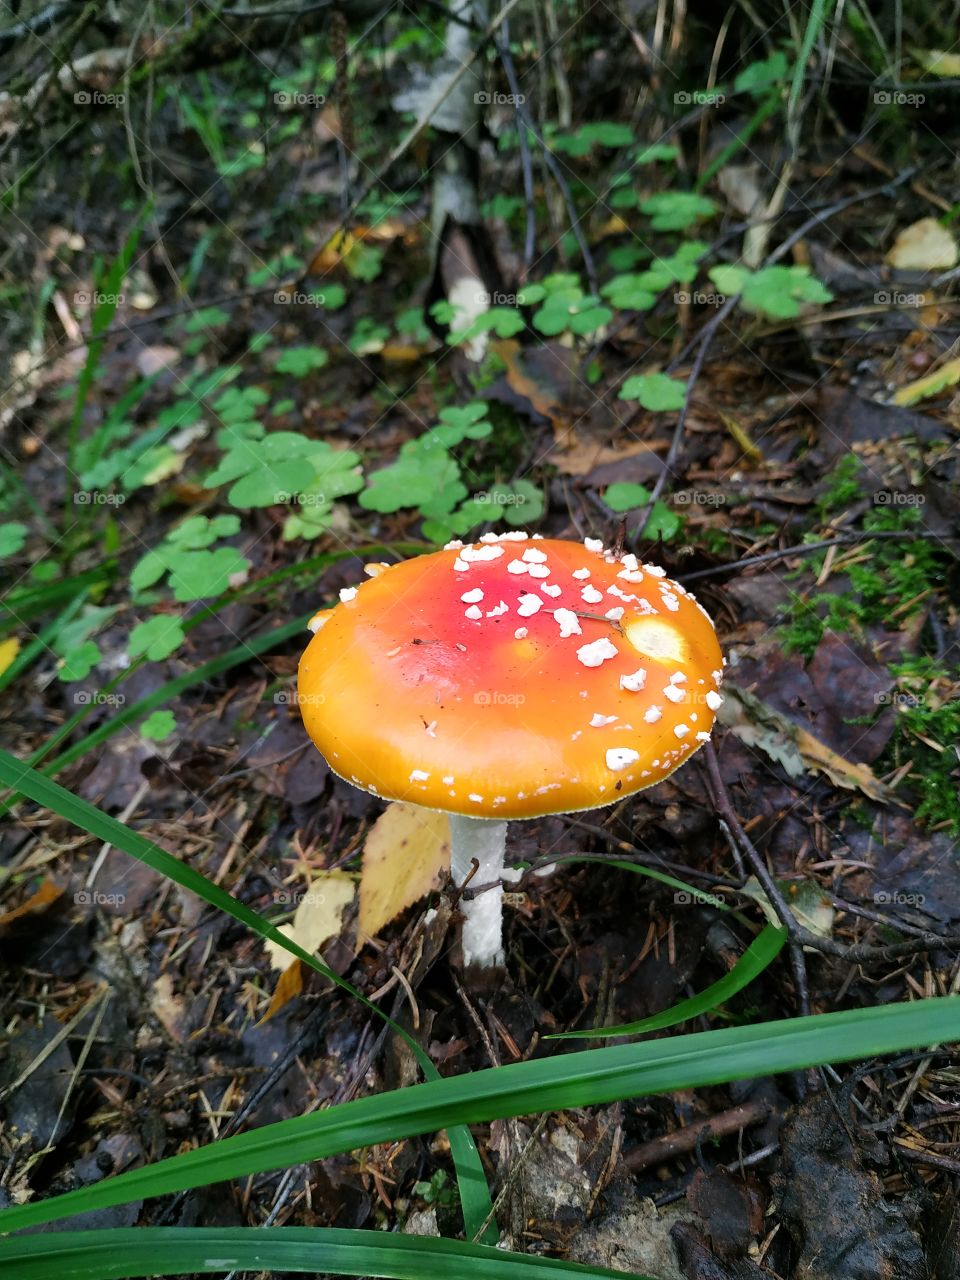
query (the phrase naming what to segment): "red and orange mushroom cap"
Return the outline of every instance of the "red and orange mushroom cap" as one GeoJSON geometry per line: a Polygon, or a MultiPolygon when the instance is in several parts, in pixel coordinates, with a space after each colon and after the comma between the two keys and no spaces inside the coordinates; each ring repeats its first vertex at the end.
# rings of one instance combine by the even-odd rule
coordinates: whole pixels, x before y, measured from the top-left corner
{"type": "Polygon", "coordinates": [[[376,795],[479,818],[506,819],[588,809],[604,805],[665,779],[707,741],[719,706],[723,659],[712,622],[697,600],[658,567],[604,550],[600,540],[564,541],[510,532],[383,567],[359,587],[343,590],[340,605],[315,617],[316,633],[299,663],[299,702],[307,731],[336,774],[376,795]]]}

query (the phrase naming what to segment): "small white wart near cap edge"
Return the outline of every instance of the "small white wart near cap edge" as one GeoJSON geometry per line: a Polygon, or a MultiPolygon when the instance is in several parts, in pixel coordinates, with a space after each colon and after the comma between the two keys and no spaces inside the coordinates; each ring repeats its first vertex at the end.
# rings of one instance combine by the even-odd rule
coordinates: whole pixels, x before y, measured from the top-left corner
{"type": "Polygon", "coordinates": [[[483,544],[478,547],[464,547],[461,553],[461,559],[468,562],[489,561],[495,560],[503,555],[503,547],[493,544],[483,544]]]}

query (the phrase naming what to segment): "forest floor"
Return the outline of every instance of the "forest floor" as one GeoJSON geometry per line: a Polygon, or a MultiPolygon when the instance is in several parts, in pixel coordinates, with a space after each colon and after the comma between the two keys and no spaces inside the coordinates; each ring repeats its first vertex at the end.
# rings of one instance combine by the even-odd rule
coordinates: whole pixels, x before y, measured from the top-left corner
{"type": "MultiPolygon", "coordinates": [[[[552,537],[617,539],[694,590],[715,621],[728,665],[713,777],[703,753],[666,782],[597,812],[513,825],[509,858],[531,868],[508,894],[506,976],[496,991],[467,991],[449,960],[454,931],[428,928],[424,908],[453,899],[445,884],[366,941],[350,902],[323,959],[410,1029],[444,1076],[567,1051],[547,1035],[648,1019],[724,977],[773,910],[730,830],[730,809],[799,918],[823,944],[786,951],[751,985],[683,1031],[898,1002],[960,988],[960,686],[958,313],[951,280],[884,260],[898,232],[943,211],[926,181],[889,172],[871,151],[837,135],[791,184],[817,197],[789,204],[769,248],[801,228],[783,262],[808,267],[830,298],[784,318],[723,308],[701,278],[594,331],[496,337],[481,368],[434,337],[419,311],[432,267],[425,192],[331,247],[335,210],[300,222],[266,216],[256,192],[239,200],[175,134],[164,153],[172,196],[144,220],[92,366],[90,325],[114,260],[131,220],[89,189],[32,207],[33,283],[62,323],[43,365],[6,403],[4,455],[25,536],[8,558],[6,669],[32,652],[5,687],[0,734],[7,749],[143,834],[273,921],[288,921],[318,875],[356,871],[382,803],[333,776],[306,736],[292,690],[307,632],[294,625],[362,579],[364,562],[426,551],[424,502],[377,511],[350,479],[310,538],[290,536],[291,504],[231,502],[204,478],[221,463],[214,437],[246,419],[354,453],[368,472],[388,465],[449,407],[481,403],[492,430],[453,451],[469,492],[539,493],[543,511],[527,527],[552,537]],[[192,517],[228,521],[201,572],[224,583],[191,596],[133,576],[135,568],[192,517]],[[129,492],[95,470],[130,448],[185,399],[194,405],[129,492]],[[669,367],[686,389],[680,414],[626,403],[616,392],[638,368],[669,367]],[[188,304],[165,273],[165,256],[191,272],[188,304]],[[641,487],[633,502],[604,502],[612,484],[641,487]],[[205,379],[228,368],[233,405],[205,379]],[[654,526],[642,519],[668,461],[654,526]],[[153,621],[140,649],[130,650],[131,628],[153,621]],[[161,620],[174,618],[178,643],[167,647],[161,620]],[[683,889],[626,866],[666,871],[683,889]]],[[[260,939],[151,869],[21,798],[0,837],[4,1116],[1,1196],[8,1204],[73,1188],[235,1132],[417,1079],[410,1053],[349,995],[305,971],[299,995],[275,1000],[278,973],[260,939]]],[[[960,1077],[949,1053],[933,1051],[475,1128],[504,1233],[516,1248],[673,1278],[960,1275],[960,1077]]],[[[99,1211],[94,1223],[304,1224],[457,1231],[450,1147],[441,1138],[408,1140],[172,1198],[99,1211]]],[[[312,191],[336,188],[336,115],[316,117],[305,166],[294,134],[279,155],[312,191]]],[[[634,235],[613,213],[589,236],[599,278],[609,279],[634,235]]],[[[489,221],[508,290],[515,288],[521,210],[489,221]]],[[[722,230],[697,228],[714,254],[736,255],[741,214],[728,208],[722,230]]],[[[538,273],[571,269],[566,240],[538,273]]],[[[521,189],[515,155],[499,177],[503,192],[521,189]]]]}

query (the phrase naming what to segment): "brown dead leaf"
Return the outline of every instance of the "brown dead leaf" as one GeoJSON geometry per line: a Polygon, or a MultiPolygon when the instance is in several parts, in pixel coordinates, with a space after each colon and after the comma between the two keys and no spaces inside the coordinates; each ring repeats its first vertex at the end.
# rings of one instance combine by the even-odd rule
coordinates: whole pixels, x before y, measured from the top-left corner
{"type": "Polygon", "coordinates": [[[44,914],[62,895],[63,889],[50,880],[44,880],[36,891],[23,903],[0,916],[0,937],[18,922],[23,922],[25,918],[44,914]]]}
{"type": "Polygon", "coordinates": [[[537,414],[551,423],[557,444],[565,446],[575,441],[571,422],[581,415],[575,399],[582,387],[574,372],[571,353],[556,342],[548,342],[537,348],[522,348],[516,339],[504,339],[491,342],[490,347],[503,361],[506,367],[505,380],[509,389],[537,414]]]}
{"type": "Polygon", "coordinates": [[[185,1035],[186,1009],[184,998],[174,992],[173,979],[170,973],[162,972],[156,979],[150,999],[151,1010],[176,1042],[182,1043],[185,1035]]]}
{"type": "Polygon", "coordinates": [[[641,455],[655,452],[648,443],[634,441],[616,446],[608,446],[596,441],[584,439],[575,439],[570,447],[551,455],[549,461],[560,471],[567,475],[582,476],[591,473],[598,467],[641,455]]]}
{"type": "Polygon", "coordinates": [[[387,241],[403,236],[406,229],[403,223],[396,219],[387,219],[372,227],[361,225],[339,232],[320,248],[310,261],[305,275],[321,275],[333,269],[342,262],[346,261],[361,242],[387,241]]]}
{"type": "Polygon", "coordinates": [[[450,822],[445,814],[399,803],[392,803],[371,828],[364,847],[359,899],[359,931],[367,937],[375,937],[381,929],[408,907],[438,886],[441,871],[450,865],[450,822]]]}
{"type": "Polygon", "coordinates": [[[874,776],[869,766],[852,762],[832,750],[824,743],[802,728],[796,727],[796,744],[807,768],[826,774],[835,785],[851,790],[858,789],[878,803],[901,803],[890,789],[874,776]]]}
{"type": "Polygon", "coordinates": [[[835,785],[851,790],[858,789],[878,803],[901,803],[892,791],[881,782],[867,765],[852,762],[830,748],[821,740],[770,705],[743,689],[725,682],[723,703],[717,718],[748,746],[755,746],[784,768],[789,777],[795,778],[810,770],[826,774],[835,785]]]}

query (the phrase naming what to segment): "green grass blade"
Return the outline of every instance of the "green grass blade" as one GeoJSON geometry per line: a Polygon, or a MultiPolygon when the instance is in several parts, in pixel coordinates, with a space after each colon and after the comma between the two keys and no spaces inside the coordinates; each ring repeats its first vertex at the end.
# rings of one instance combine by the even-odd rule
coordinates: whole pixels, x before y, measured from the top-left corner
{"type": "Polygon", "coordinates": [[[786,930],[768,924],[750,946],[731,971],[700,993],[656,1015],[631,1023],[585,1031],[573,1031],[548,1035],[544,1039],[593,1039],[643,1034],[673,1026],[713,1010],[731,998],[755,979],[770,965],[783,948],[787,940],[786,930]]]}
{"type": "Polygon", "coordinates": [[[6,632],[29,619],[73,598],[81,591],[88,587],[91,591],[110,583],[118,570],[117,560],[108,559],[91,569],[40,585],[31,584],[6,594],[0,602],[0,625],[6,632]]]}
{"type": "Polygon", "coordinates": [[[709,893],[671,875],[644,864],[613,858],[604,858],[592,856],[588,854],[577,854],[573,855],[561,855],[556,861],[591,862],[645,876],[674,889],[695,896],[699,903],[712,906],[721,911],[731,911],[730,905],[721,898],[709,893]]]}
{"type": "Polygon", "coordinates": [[[67,605],[55,619],[50,623],[29,643],[19,652],[16,658],[0,676],[0,694],[25,671],[30,667],[35,660],[49,649],[51,642],[65,625],[76,615],[87,598],[88,592],[82,589],[67,605]]]}
{"type": "MultiPolygon", "coordinates": [[[[15,787],[18,791],[100,839],[119,848],[243,924],[265,939],[269,938],[354,997],[385,1022],[407,1042],[427,1080],[439,1080],[439,1072],[423,1049],[410,1035],[343,978],[289,939],[268,921],[202,875],[115,818],[104,813],[6,752],[0,749],[0,783],[15,787]]],[[[458,1182],[466,1233],[474,1237],[492,1212],[492,1203],[479,1155],[469,1129],[450,1128],[448,1134],[458,1182]]],[[[496,1230],[491,1223],[483,1240],[497,1240],[496,1230]]]]}
{"type": "Polygon", "coordinates": [[[960,997],[936,997],[910,1003],[834,1013],[569,1053],[551,1059],[520,1062],[362,1098],[226,1139],[49,1199],[0,1211],[0,1233],[110,1206],[321,1159],[375,1144],[431,1133],[455,1124],[480,1123],[500,1118],[597,1105],[654,1093],[702,1087],[742,1079],[952,1042],[960,1038],[960,997]]]}
{"type": "Polygon", "coordinates": [[[342,1229],[276,1227],[268,1228],[156,1228],[101,1230],[0,1240],[0,1263],[16,1268],[8,1273],[17,1280],[116,1280],[157,1275],[160,1267],[164,1276],[232,1270],[304,1272],[319,1274],[382,1277],[392,1280],[548,1280],[583,1280],[587,1277],[622,1277],[624,1273],[557,1260],[519,1254],[443,1238],[431,1238],[342,1229]]]}

